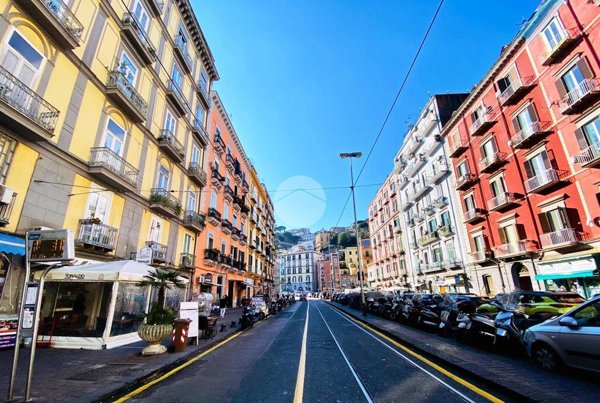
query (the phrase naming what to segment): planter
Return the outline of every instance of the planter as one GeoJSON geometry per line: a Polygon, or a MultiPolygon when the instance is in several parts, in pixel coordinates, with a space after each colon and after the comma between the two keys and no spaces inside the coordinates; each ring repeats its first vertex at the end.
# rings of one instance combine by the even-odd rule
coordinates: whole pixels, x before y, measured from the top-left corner
{"type": "Polygon", "coordinates": [[[166,347],[160,344],[160,342],[171,334],[173,330],[173,325],[150,325],[143,323],[138,328],[138,334],[140,338],[150,344],[142,350],[141,355],[156,355],[166,352],[166,347]]]}

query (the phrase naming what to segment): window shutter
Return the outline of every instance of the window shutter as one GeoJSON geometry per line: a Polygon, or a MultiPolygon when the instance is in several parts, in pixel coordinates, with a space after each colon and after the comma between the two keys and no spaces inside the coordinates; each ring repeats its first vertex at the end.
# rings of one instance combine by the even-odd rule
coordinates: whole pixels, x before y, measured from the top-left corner
{"type": "Polygon", "coordinates": [[[536,111],[535,107],[533,103],[531,103],[527,106],[527,110],[532,122],[539,121],[539,118],[536,111]]]}
{"type": "Polygon", "coordinates": [[[567,90],[562,79],[562,77],[559,77],[555,82],[555,84],[559,93],[560,98],[561,100],[565,98],[567,94],[567,90]]]}
{"type": "Polygon", "coordinates": [[[594,77],[593,73],[585,57],[581,57],[577,64],[582,74],[585,79],[589,79],[594,77]]]}
{"type": "Polygon", "coordinates": [[[586,139],[585,135],[583,131],[583,128],[576,128],[574,132],[576,138],[580,149],[583,150],[587,148],[588,147],[588,143],[586,139]]]}
{"type": "Polygon", "coordinates": [[[499,228],[498,231],[500,240],[500,244],[506,244],[507,242],[506,236],[504,228],[499,228]]]}
{"type": "Polygon", "coordinates": [[[542,233],[547,233],[551,232],[550,225],[546,213],[539,213],[538,216],[540,222],[541,230],[542,228],[542,233]]]}
{"type": "Polygon", "coordinates": [[[525,227],[523,224],[516,224],[516,232],[519,240],[523,240],[527,239],[527,235],[525,227]]]}
{"type": "Polygon", "coordinates": [[[519,133],[522,128],[521,128],[517,117],[514,117],[512,120],[512,124],[514,129],[514,133],[516,134],[519,133]]]}
{"type": "Polygon", "coordinates": [[[570,228],[573,228],[581,232],[583,229],[579,213],[577,209],[573,208],[565,208],[560,210],[565,214],[570,228]]]}
{"type": "Polygon", "coordinates": [[[530,161],[526,160],[523,165],[525,169],[527,178],[531,178],[535,176],[534,172],[532,168],[531,163],[530,161]]]}

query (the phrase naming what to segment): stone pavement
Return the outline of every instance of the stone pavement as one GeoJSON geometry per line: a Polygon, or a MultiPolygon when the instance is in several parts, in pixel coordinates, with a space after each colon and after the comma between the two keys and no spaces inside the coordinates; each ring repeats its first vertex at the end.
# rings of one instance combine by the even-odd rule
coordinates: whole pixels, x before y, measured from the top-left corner
{"type": "MultiPolygon", "coordinates": [[[[33,376],[32,395],[35,401],[44,402],[66,401],[73,402],[88,402],[96,400],[116,390],[124,387],[165,367],[202,352],[237,331],[240,328],[230,328],[230,321],[238,321],[241,315],[241,308],[228,309],[224,319],[219,319],[217,323],[217,335],[209,340],[200,340],[198,345],[188,345],[185,351],[180,353],[168,352],[158,356],[141,357],[139,353],[146,343],[141,341],[120,347],[104,350],[37,349],[33,376]],[[227,330],[220,333],[221,324],[227,324],[227,330]]],[[[10,373],[14,349],[0,351],[0,402],[7,398],[10,373]]],[[[17,380],[14,392],[17,401],[23,400],[27,370],[30,349],[21,347],[17,380]]],[[[172,339],[169,337],[164,344],[169,347],[172,339]]]]}
{"type": "Polygon", "coordinates": [[[496,354],[474,346],[459,343],[454,338],[444,338],[434,333],[414,328],[370,314],[364,317],[361,311],[334,302],[330,304],[379,330],[409,347],[448,368],[473,378],[484,384],[491,384],[505,393],[516,392],[515,399],[520,400],[528,399],[545,402],[567,401],[572,402],[583,401],[587,402],[600,401],[600,378],[597,374],[571,369],[562,373],[553,373],[539,369],[529,358],[496,354]]]}

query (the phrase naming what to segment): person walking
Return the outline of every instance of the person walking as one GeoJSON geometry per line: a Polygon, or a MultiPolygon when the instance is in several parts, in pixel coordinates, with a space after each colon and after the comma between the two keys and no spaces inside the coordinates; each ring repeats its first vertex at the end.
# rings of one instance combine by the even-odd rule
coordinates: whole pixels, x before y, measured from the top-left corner
{"type": "Polygon", "coordinates": [[[219,302],[220,312],[220,317],[223,319],[226,312],[228,302],[228,298],[227,294],[224,294],[221,298],[219,302]]]}

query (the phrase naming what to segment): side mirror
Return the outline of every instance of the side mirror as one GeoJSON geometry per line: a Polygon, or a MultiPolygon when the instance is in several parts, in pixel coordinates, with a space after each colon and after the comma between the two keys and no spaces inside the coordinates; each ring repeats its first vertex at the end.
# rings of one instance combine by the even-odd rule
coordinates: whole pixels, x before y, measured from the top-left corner
{"type": "Polygon", "coordinates": [[[579,325],[576,319],[570,316],[565,316],[559,320],[559,324],[562,326],[566,326],[570,328],[574,328],[579,326],[579,325]]]}

